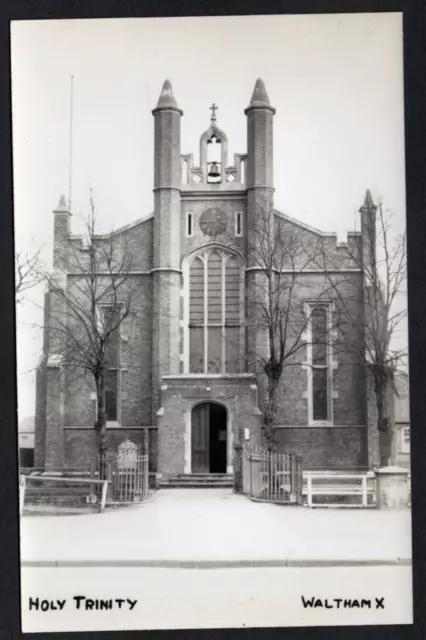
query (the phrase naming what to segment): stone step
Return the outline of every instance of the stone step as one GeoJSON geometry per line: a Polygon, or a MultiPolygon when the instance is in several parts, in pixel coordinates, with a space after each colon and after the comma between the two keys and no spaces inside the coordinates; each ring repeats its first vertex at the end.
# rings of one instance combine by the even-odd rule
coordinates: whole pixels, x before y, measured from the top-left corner
{"type": "Polygon", "coordinates": [[[203,477],[173,477],[168,479],[181,482],[201,482],[205,483],[228,482],[232,482],[232,477],[203,477]]]}
{"type": "Polygon", "coordinates": [[[160,484],[160,488],[233,488],[233,474],[213,473],[194,473],[192,474],[177,474],[177,475],[163,480],[160,484]]]}
{"type": "Polygon", "coordinates": [[[198,480],[188,481],[183,482],[178,479],[174,479],[166,481],[160,484],[186,486],[194,486],[195,484],[201,486],[209,486],[213,487],[218,486],[232,486],[234,482],[230,481],[203,482],[198,480]]]}
{"type": "Polygon", "coordinates": [[[166,479],[160,483],[160,488],[228,488],[233,486],[233,477],[229,474],[179,474],[179,475],[166,479]]]}
{"type": "Polygon", "coordinates": [[[225,488],[233,488],[233,482],[225,482],[214,484],[205,483],[201,483],[194,481],[191,483],[181,483],[178,481],[172,483],[170,482],[163,482],[158,486],[162,489],[187,488],[185,489],[192,488],[214,489],[225,488]]]}
{"type": "Polygon", "coordinates": [[[232,474],[220,474],[196,473],[194,474],[179,474],[174,478],[185,479],[219,479],[232,480],[233,476],[232,474]]]}

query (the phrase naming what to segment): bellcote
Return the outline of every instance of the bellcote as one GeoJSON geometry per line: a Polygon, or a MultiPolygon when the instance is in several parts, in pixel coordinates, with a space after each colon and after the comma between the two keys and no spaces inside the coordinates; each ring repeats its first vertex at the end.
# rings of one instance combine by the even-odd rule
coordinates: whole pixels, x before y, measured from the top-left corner
{"type": "Polygon", "coordinates": [[[245,170],[246,154],[234,154],[234,166],[228,166],[228,139],[224,131],[218,127],[216,112],[218,108],[214,102],[210,108],[211,114],[209,128],[200,136],[200,161],[199,166],[194,166],[192,154],[181,155],[182,179],[182,184],[194,189],[201,185],[222,185],[222,188],[235,188],[238,184],[240,189],[245,180],[245,170]]]}
{"type": "Polygon", "coordinates": [[[227,166],[228,146],[228,142],[226,134],[217,126],[216,111],[218,107],[214,103],[210,108],[212,112],[210,126],[202,135],[200,139],[200,163],[203,173],[204,182],[209,183],[215,183],[224,182],[225,167],[227,166]]]}

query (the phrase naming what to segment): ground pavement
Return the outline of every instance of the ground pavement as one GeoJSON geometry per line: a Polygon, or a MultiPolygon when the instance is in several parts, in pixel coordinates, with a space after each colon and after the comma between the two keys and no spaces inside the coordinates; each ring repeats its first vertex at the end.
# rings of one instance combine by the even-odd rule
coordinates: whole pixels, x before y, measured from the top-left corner
{"type": "Polygon", "coordinates": [[[220,566],[301,566],[358,564],[408,564],[411,558],[411,516],[409,510],[387,511],[355,509],[312,509],[255,502],[241,495],[234,495],[230,489],[165,489],[157,492],[151,501],[141,505],[107,511],[101,514],[49,516],[23,516],[21,520],[21,557],[23,565],[94,566],[131,566],[160,567],[209,565],[220,566]]]}

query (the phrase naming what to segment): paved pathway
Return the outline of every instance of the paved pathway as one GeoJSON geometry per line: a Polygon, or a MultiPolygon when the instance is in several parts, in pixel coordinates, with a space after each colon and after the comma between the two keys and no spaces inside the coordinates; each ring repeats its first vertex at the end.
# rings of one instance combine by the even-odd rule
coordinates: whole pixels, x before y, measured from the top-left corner
{"type": "Polygon", "coordinates": [[[21,557],[24,564],[34,562],[136,564],[151,566],[187,562],[209,561],[213,563],[254,562],[269,564],[357,562],[405,562],[411,558],[411,519],[409,511],[398,511],[309,509],[300,507],[288,507],[254,502],[227,489],[166,489],[156,493],[152,501],[143,505],[96,514],[60,516],[24,516],[21,520],[21,557]]]}

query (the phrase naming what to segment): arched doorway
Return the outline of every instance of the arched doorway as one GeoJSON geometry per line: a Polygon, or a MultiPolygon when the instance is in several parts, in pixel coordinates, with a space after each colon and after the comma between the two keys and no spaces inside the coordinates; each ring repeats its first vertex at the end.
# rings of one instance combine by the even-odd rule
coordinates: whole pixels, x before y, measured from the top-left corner
{"type": "Polygon", "coordinates": [[[227,469],[227,413],[224,406],[214,403],[204,403],[195,407],[192,412],[191,423],[191,449],[192,473],[206,473],[225,474],[227,469]]]}

